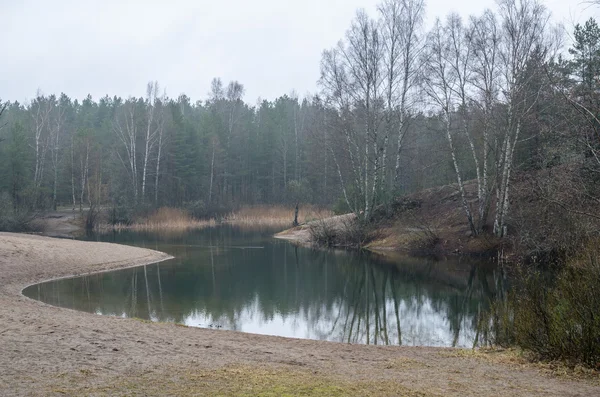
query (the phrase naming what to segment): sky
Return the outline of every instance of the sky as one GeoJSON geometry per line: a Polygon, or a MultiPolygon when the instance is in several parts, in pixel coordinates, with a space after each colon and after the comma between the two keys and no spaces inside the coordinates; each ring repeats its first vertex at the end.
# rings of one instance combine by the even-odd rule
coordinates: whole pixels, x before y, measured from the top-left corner
{"type": "MultiPolygon", "coordinates": [[[[358,8],[365,8],[373,17],[379,0],[124,0],[24,0],[18,1],[0,0],[0,99],[27,103],[39,90],[44,94],[58,94],[64,92],[72,98],[82,99],[90,93],[95,100],[103,96],[144,96],[148,81],[157,81],[171,98],[185,92],[193,101],[207,99],[212,78],[219,77],[225,82],[237,80],[245,86],[245,101],[255,104],[258,98],[271,99],[296,91],[300,96],[318,92],[321,53],[342,39],[358,8]]],[[[572,32],[574,24],[592,17],[600,19],[600,6],[590,6],[579,0],[544,0],[556,21],[564,24],[567,32],[572,32]]],[[[426,25],[450,12],[457,12],[465,17],[495,6],[494,0],[428,0],[426,25]]]]}

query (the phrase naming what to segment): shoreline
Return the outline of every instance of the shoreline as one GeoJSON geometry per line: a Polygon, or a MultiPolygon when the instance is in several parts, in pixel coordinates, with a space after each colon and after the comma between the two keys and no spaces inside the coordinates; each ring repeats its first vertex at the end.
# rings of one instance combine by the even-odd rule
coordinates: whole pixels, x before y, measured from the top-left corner
{"type": "Polygon", "coordinates": [[[28,286],[45,281],[156,263],[171,258],[165,254],[141,248],[106,243],[86,242],[0,232],[0,390],[6,396],[37,395],[166,395],[257,394],[288,385],[287,392],[307,387],[315,393],[342,390],[337,395],[355,394],[394,395],[513,395],[516,389],[522,395],[600,395],[600,383],[560,378],[543,374],[532,364],[499,363],[476,351],[441,348],[355,345],[249,334],[240,332],[194,328],[168,323],[152,323],[138,320],[92,314],[51,306],[24,296],[20,292],[28,286]],[[238,389],[257,377],[250,390],[238,389]]]}

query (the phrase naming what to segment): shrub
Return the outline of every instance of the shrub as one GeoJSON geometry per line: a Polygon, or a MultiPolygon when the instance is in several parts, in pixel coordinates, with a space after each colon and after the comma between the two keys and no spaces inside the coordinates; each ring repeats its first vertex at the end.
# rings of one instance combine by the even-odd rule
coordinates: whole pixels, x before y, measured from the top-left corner
{"type": "Polygon", "coordinates": [[[285,191],[285,196],[289,204],[304,203],[308,203],[312,202],[313,196],[312,189],[307,181],[300,181],[292,180],[287,183],[285,191]]]}
{"type": "Polygon", "coordinates": [[[328,247],[360,248],[373,239],[373,232],[370,225],[357,219],[352,215],[346,215],[333,218],[315,221],[310,223],[308,227],[312,242],[318,245],[328,247]]]}
{"type": "Polygon", "coordinates": [[[132,208],[127,206],[120,205],[118,206],[114,206],[109,212],[108,216],[109,224],[114,225],[131,225],[134,220],[134,212],[132,208]]]}
{"type": "Polygon", "coordinates": [[[308,227],[312,242],[320,246],[328,247],[332,247],[336,244],[337,238],[337,230],[329,224],[324,220],[319,220],[311,223],[308,227]]]}
{"type": "Polygon", "coordinates": [[[200,219],[207,217],[207,207],[203,200],[195,200],[197,201],[192,201],[184,203],[184,207],[193,218],[200,219]]]}
{"type": "Polygon", "coordinates": [[[89,209],[82,215],[84,219],[85,227],[86,232],[90,232],[95,230],[98,225],[101,213],[99,208],[92,204],[89,209]]]}
{"type": "Polygon", "coordinates": [[[335,215],[340,215],[347,214],[352,212],[351,208],[348,205],[346,201],[343,197],[340,197],[335,203],[333,206],[332,210],[335,215]]]}
{"type": "Polygon", "coordinates": [[[600,293],[600,248],[589,245],[579,256],[570,259],[565,267],[553,275],[536,272],[531,272],[525,277],[524,282],[504,299],[494,302],[489,312],[483,319],[484,333],[491,335],[491,342],[502,346],[517,345],[526,350],[533,352],[545,360],[561,360],[596,368],[600,363],[600,293]]]}
{"type": "Polygon", "coordinates": [[[30,211],[23,207],[15,207],[10,196],[6,193],[2,193],[0,196],[0,231],[13,232],[25,232],[40,231],[41,226],[33,222],[35,218],[34,214],[30,211]]]}

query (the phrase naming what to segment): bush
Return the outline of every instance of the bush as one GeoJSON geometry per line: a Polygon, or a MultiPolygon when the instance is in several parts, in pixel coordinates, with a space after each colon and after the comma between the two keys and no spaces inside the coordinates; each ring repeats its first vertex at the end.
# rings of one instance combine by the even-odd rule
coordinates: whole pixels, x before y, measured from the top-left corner
{"type": "Polygon", "coordinates": [[[373,239],[373,233],[369,225],[353,217],[347,216],[344,218],[340,217],[327,219],[311,222],[308,227],[312,242],[318,245],[328,247],[360,248],[373,239]]]}
{"type": "Polygon", "coordinates": [[[311,241],[315,244],[321,246],[327,247],[331,247],[335,246],[337,239],[337,230],[326,222],[325,220],[319,220],[311,223],[308,228],[311,237],[311,241]]]}
{"type": "Polygon", "coordinates": [[[33,221],[35,217],[33,213],[25,208],[17,207],[14,206],[11,198],[7,193],[2,193],[0,196],[0,231],[13,232],[26,232],[39,231],[40,226],[34,223],[33,221]]]}
{"type": "Polygon", "coordinates": [[[308,203],[312,202],[313,198],[313,193],[309,183],[306,181],[300,181],[292,180],[287,183],[285,191],[285,196],[288,203],[294,205],[297,203],[308,203]]]}
{"type": "Polygon", "coordinates": [[[99,208],[92,204],[89,209],[82,215],[84,219],[85,229],[87,233],[94,231],[98,225],[100,218],[101,213],[99,208]]]}
{"type": "Polygon", "coordinates": [[[335,203],[333,206],[332,210],[335,215],[342,215],[347,214],[352,212],[351,208],[348,205],[346,201],[343,197],[340,197],[335,203]]]}
{"type": "Polygon", "coordinates": [[[134,221],[134,210],[128,206],[124,206],[120,205],[121,206],[114,206],[109,212],[108,216],[109,224],[113,225],[131,225],[134,221]]]}
{"type": "Polygon", "coordinates": [[[495,302],[483,322],[490,335],[493,343],[504,346],[509,345],[517,345],[524,349],[535,353],[543,360],[562,360],[575,364],[581,364],[591,367],[600,365],[600,281],[600,249],[589,245],[579,256],[568,261],[567,265],[555,275],[551,275],[533,272],[528,275],[522,285],[510,294],[506,300],[495,302]]]}
{"type": "Polygon", "coordinates": [[[197,201],[185,202],[184,207],[191,216],[196,219],[201,219],[207,217],[207,207],[203,200],[195,200],[197,201]]]}

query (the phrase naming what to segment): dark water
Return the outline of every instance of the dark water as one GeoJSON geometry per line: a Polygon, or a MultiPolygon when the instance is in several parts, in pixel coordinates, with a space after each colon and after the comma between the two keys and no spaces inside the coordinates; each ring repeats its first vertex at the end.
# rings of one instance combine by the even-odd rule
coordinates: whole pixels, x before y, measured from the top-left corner
{"type": "Polygon", "coordinates": [[[193,326],[235,330],[254,333],[355,343],[419,345],[426,346],[472,346],[477,337],[477,317],[501,288],[503,277],[493,266],[472,261],[434,261],[410,258],[385,261],[373,255],[344,252],[321,251],[295,247],[287,242],[272,239],[273,230],[245,231],[231,227],[220,227],[177,235],[128,232],[101,236],[96,239],[156,249],[172,254],[176,259],[152,265],[100,274],[55,281],[32,286],[23,291],[26,296],[59,306],[100,314],[180,323],[193,326]]]}

